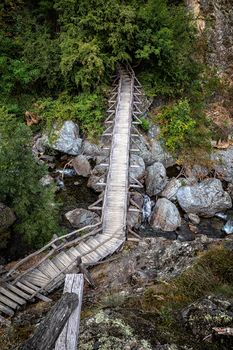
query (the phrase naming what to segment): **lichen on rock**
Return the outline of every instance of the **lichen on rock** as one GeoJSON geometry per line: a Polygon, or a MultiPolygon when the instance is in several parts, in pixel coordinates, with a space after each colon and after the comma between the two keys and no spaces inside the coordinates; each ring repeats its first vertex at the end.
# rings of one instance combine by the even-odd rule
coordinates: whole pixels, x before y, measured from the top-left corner
{"type": "Polygon", "coordinates": [[[104,350],[129,350],[133,349],[138,350],[152,350],[150,343],[144,339],[141,339],[136,335],[134,330],[116,313],[107,309],[98,311],[94,316],[86,319],[82,322],[80,331],[79,348],[81,350],[91,350],[95,349],[104,350]]]}

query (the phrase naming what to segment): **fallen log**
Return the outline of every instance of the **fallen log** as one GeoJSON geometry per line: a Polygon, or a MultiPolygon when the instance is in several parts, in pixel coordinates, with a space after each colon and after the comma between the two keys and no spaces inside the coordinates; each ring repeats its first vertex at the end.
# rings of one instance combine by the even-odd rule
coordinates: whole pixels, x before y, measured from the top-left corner
{"type": "Polygon", "coordinates": [[[21,350],[53,350],[56,342],[65,325],[73,311],[76,309],[79,303],[79,296],[75,293],[65,293],[58,302],[54,305],[45,318],[39,325],[34,334],[30,339],[26,341],[21,350]]]}

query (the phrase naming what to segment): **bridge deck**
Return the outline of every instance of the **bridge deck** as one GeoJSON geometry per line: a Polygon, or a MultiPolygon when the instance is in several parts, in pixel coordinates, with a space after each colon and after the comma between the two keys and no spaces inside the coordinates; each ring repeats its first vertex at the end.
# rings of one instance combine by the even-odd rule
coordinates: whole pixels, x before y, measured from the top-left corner
{"type": "Polygon", "coordinates": [[[130,136],[131,127],[132,93],[131,78],[127,75],[123,75],[119,97],[119,101],[116,112],[113,134],[109,168],[103,214],[103,235],[109,235],[118,237],[123,241],[125,238],[125,232],[128,196],[128,182],[129,160],[130,136]]]}
{"type": "Polygon", "coordinates": [[[51,252],[36,265],[24,272],[19,272],[13,280],[3,283],[0,287],[0,313],[10,316],[14,315],[14,311],[29,300],[34,298],[35,296],[43,300],[49,299],[42,295],[47,293],[64,281],[65,274],[73,269],[77,264],[79,256],[84,264],[92,265],[115,252],[122,244],[125,240],[126,220],[127,215],[129,163],[130,143],[130,139],[132,116],[133,94],[133,86],[134,78],[125,72],[121,72],[115,115],[111,147],[109,168],[102,212],[102,222],[96,232],[76,243],[72,247],[54,254],[55,250],[51,252]]]}

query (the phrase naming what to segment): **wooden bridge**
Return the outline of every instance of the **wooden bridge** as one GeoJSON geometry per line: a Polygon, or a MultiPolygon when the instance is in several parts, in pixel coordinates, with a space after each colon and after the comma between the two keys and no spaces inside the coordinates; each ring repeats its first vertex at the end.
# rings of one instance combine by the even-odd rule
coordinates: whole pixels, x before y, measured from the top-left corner
{"type": "Polygon", "coordinates": [[[109,154],[102,166],[106,168],[106,182],[98,184],[104,187],[104,193],[100,196],[99,200],[92,205],[90,209],[102,211],[101,221],[95,225],[85,227],[53,240],[41,249],[18,262],[2,279],[0,286],[0,311],[2,315],[12,316],[19,307],[37,298],[47,301],[51,300],[46,295],[64,282],[65,275],[77,266],[85,270],[86,266],[93,266],[99,261],[112,254],[120,248],[127,238],[127,215],[129,203],[129,187],[143,187],[137,180],[129,177],[130,166],[136,167],[138,165],[130,165],[130,153],[139,151],[135,146],[135,139],[140,135],[136,127],[140,122],[142,99],[142,89],[131,68],[120,68],[111,92],[109,102],[108,116],[105,122],[106,129],[103,135],[105,149],[109,150],[109,154]]]}

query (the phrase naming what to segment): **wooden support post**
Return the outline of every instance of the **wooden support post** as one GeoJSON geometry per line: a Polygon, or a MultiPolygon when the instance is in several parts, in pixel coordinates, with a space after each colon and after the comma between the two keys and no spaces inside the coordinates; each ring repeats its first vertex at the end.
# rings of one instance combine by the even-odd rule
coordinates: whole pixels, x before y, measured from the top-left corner
{"type": "MultiPolygon", "coordinates": [[[[74,310],[80,305],[81,308],[81,299],[79,303],[79,296],[75,293],[65,293],[59,301],[52,308],[47,315],[43,321],[41,321],[34,334],[23,346],[20,350],[54,350],[55,343],[62,331],[67,321],[71,315],[74,310]]],[[[70,350],[76,348],[69,348],[70,350]]]]}
{"type": "Polygon", "coordinates": [[[143,212],[139,209],[135,208],[129,208],[128,211],[131,212],[137,212],[141,213],[143,212]]]}
{"type": "Polygon", "coordinates": [[[83,274],[67,274],[66,277],[64,289],[64,293],[71,293],[77,295],[79,302],[78,306],[74,310],[65,326],[56,343],[55,350],[77,350],[79,332],[80,318],[82,301],[84,280],[83,274]]]}

